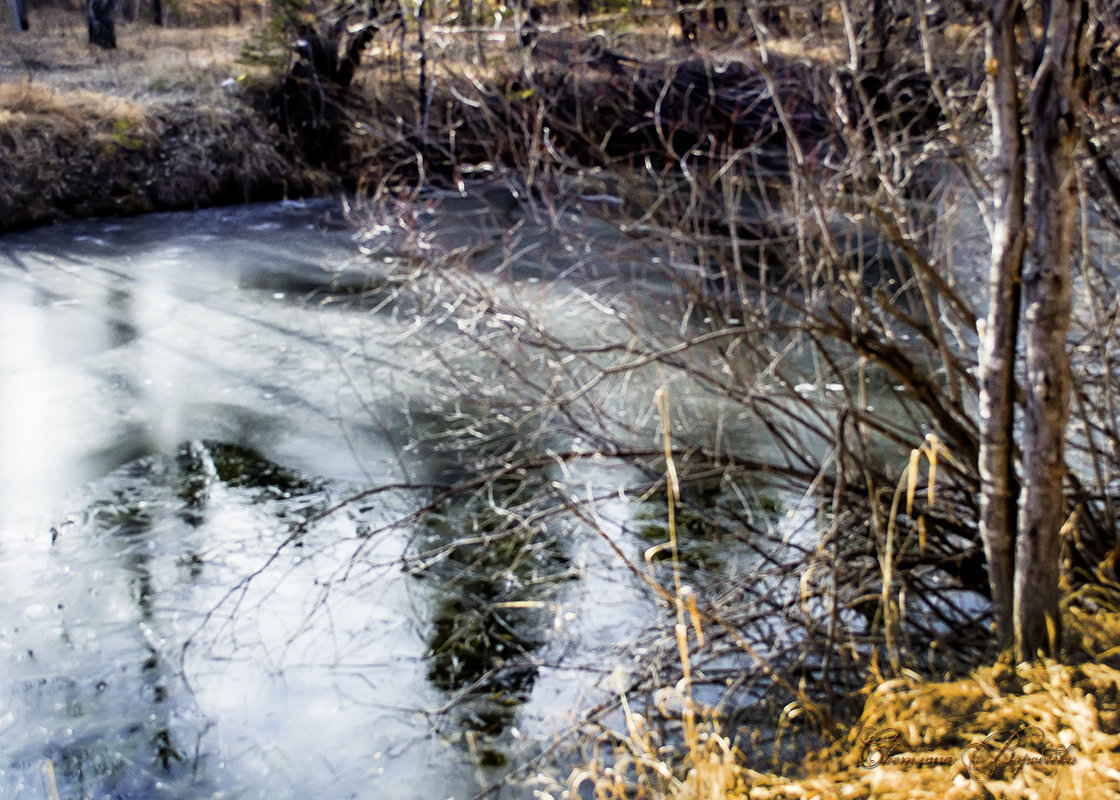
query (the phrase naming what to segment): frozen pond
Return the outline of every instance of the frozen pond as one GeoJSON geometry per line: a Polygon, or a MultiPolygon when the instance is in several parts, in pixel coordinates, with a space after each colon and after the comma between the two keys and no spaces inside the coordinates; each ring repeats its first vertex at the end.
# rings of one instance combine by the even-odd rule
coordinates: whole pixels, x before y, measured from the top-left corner
{"type": "MultiPolygon", "coordinates": [[[[593,527],[562,519],[563,544],[523,542],[514,554],[483,546],[426,563],[417,553],[441,553],[480,513],[468,504],[450,503],[422,525],[409,515],[433,499],[448,465],[414,442],[409,425],[432,429],[431,388],[441,381],[452,330],[422,330],[370,288],[370,259],[357,257],[352,234],[329,205],[298,203],[66,224],[0,239],[0,662],[0,797],[41,800],[53,779],[63,798],[468,798],[497,781],[502,797],[533,796],[521,779],[504,776],[550,745],[596,697],[596,681],[625,654],[623,643],[658,617],[654,602],[603,539],[605,530],[625,543],[626,502],[606,503],[593,527]]],[[[608,491],[628,481],[624,468],[606,463],[580,473],[580,486],[608,491]]],[[[573,327],[602,325],[590,297],[565,306],[573,327]]]]}

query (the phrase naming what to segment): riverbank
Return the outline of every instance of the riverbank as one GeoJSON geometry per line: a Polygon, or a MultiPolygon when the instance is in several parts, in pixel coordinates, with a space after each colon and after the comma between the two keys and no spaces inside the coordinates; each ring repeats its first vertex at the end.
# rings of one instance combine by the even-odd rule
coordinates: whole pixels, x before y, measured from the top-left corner
{"type": "Polygon", "coordinates": [[[365,49],[353,85],[335,86],[325,81],[283,82],[283,62],[289,52],[261,23],[166,29],[143,22],[121,22],[115,51],[88,46],[81,11],[57,5],[34,13],[30,31],[0,40],[0,232],[81,217],[186,209],[381,187],[389,183],[461,185],[463,179],[514,176],[524,184],[546,175],[577,174],[595,190],[590,172],[665,164],[694,149],[700,161],[719,158],[726,148],[752,149],[759,175],[786,171],[786,139],[767,95],[773,83],[799,111],[795,123],[811,154],[831,146],[816,93],[822,88],[811,57],[788,58],[775,51],[765,75],[740,39],[713,39],[701,52],[662,26],[627,22],[623,32],[569,24],[541,32],[530,51],[517,45],[516,29],[508,24],[489,33],[431,25],[420,45],[404,44],[388,24],[365,49]],[[246,43],[270,48],[271,65],[245,63],[246,43]]]}
{"type": "Polygon", "coordinates": [[[184,209],[317,194],[329,188],[329,176],[300,162],[274,124],[254,82],[264,77],[236,60],[251,30],[247,27],[162,28],[143,23],[121,24],[118,50],[104,51],[86,45],[83,20],[79,12],[53,8],[33,13],[32,30],[0,40],[0,232],[73,218],[184,209]]]}

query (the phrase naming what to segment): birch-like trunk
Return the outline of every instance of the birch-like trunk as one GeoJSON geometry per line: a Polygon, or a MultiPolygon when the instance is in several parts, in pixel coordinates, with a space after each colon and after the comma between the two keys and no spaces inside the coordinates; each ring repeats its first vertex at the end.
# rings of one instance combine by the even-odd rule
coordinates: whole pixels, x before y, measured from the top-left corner
{"type": "Polygon", "coordinates": [[[1060,631],[1059,600],[1060,531],[1066,516],[1062,487],[1065,470],[1064,448],[1069,410],[1070,378],[1066,342],[1071,312],[1071,265],[1077,204],[1075,188],[1075,152],[1080,136],[1080,92],[1088,11],[1085,0],[1049,0],[1040,64],[1031,81],[1028,107],[1033,181],[1029,207],[1032,232],[1031,256],[1023,280],[1023,324],[1027,377],[1023,432],[1022,489],[1016,559],[1014,619],[1017,658],[1023,660],[1055,653],[1060,631]]]}
{"type": "Polygon", "coordinates": [[[1014,466],[1015,362],[1019,320],[1020,286],[1025,239],[1025,168],[1015,24],[1018,0],[995,0],[986,9],[987,96],[992,123],[992,144],[994,160],[992,211],[989,219],[991,247],[988,312],[980,333],[979,374],[980,452],[980,531],[987,560],[999,648],[1008,649],[1013,641],[1013,609],[1018,488],[1014,466]]]}

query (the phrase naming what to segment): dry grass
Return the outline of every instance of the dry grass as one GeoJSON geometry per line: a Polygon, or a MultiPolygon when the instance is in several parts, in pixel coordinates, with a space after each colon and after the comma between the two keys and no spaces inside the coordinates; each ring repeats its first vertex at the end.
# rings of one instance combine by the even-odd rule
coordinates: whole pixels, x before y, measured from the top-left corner
{"type": "Polygon", "coordinates": [[[663,760],[663,751],[641,716],[626,708],[627,740],[597,753],[586,768],[574,772],[570,784],[573,797],[580,786],[598,800],[646,799],[653,800],[809,800],[941,800],[966,800],[997,797],[1012,800],[1095,799],[1120,793],[1120,730],[1116,700],[1120,693],[1120,670],[1098,663],[1073,667],[1050,663],[1015,667],[982,667],[966,680],[937,684],[912,675],[884,682],[870,691],[864,714],[846,739],[808,764],[806,777],[792,778],[748,770],[713,724],[703,725],[685,763],[674,768],[663,760]],[[873,735],[898,736],[888,752],[896,762],[867,766],[879,756],[867,742],[873,735]],[[1051,759],[1052,763],[1030,763],[1041,756],[1051,759]]]}
{"type": "Polygon", "coordinates": [[[50,138],[68,140],[85,136],[102,137],[127,136],[139,141],[156,134],[150,110],[132,100],[83,89],[69,90],[40,85],[27,81],[0,84],[0,139],[18,151],[25,145],[28,138],[50,138]]]}
{"type": "MultiPolygon", "coordinates": [[[[1120,643],[1120,595],[1097,586],[1092,592],[1075,592],[1067,598],[1064,613],[1066,651],[1081,663],[997,664],[976,669],[966,678],[938,683],[906,670],[893,679],[876,678],[868,683],[862,715],[836,743],[785,770],[796,777],[752,770],[731,743],[735,731],[720,731],[718,721],[693,701],[689,688],[689,639],[703,641],[699,622],[680,612],[677,637],[685,678],[669,693],[668,704],[677,709],[684,748],[670,748],[621,695],[625,734],[598,741],[587,766],[572,773],[569,792],[602,800],[866,800],[992,800],[1084,800],[1120,796],[1120,643]],[[673,752],[684,752],[675,762],[673,752]]],[[[682,608],[679,588],[673,600],[682,608]]]]}
{"type": "MultiPolygon", "coordinates": [[[[628,741],[616,750],[613,770],[594,763],[574,776],[573,782],[593,781],[596,798],[648,797],[657,800],[774,800],[789,798],[824,800],[919,800],[1005,798],[1010,800],[1093,799],[1120,795],[1120,669],[1093,660],[1074,666],[1051,662],[1011,666],[1002,664],[978,669],[964,680],[934,683],[911,673],[869,686],[864,712],[845,738],[808,761],[799,779],[745,769],[724,738],[710,726],[676,772],[657,760],[653,738],[643,730],[641,718],[627,711],[628,741]]],[[[1112,653],[1120,639],[1120,612],[1089,613],[1067,608],[1067,623],[1077,646],[1092,660],[1105,656],[1094,644],[1112,653]]]]}
{"type": "Polygon", "coordinates": [[[948,683],[929,683],[911,675],[882,683],[870,695],[863,716],[846,741],[822,759],[813,776],[794,783],[760,775],[752,776],[752,788],[742,795],[754,799],[777,797],[864,798],[965,798],[993,796],[1011,798],[1096,798],[1115,795],[1120,786],[1120,759],[1115,707],[1120,671],[1096,663],[1074,668],[1052,663],[1013,668],[1003,665],[979,669],[967,679],[948,683]],[[897,762],[870,767],[860,760],[868,755],[867,739],[885,730],[898,732],[897,762]],[[1067,753],[1074,763],[1016,763],[1014,759],[1067,753]],[[1025,727],[1031,738],[1013,736],[1025,727]]]}

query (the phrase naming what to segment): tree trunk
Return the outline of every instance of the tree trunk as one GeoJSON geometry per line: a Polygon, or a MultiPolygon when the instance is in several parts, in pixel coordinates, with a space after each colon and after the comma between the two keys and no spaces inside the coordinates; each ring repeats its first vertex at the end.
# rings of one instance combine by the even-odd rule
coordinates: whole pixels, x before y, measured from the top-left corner
{"type": "Polygon", "coordinates": [[[89,43],[108,49],[116,48],[115,24],[114,17],[116,9],[116,0],[87,0],[86,10],[87,14],[89,43]]]}
{"type": "Polygon", "coordinates": [[[7,0],[11,14],[11,24],[14,31],[25,31],[29,30],[29,23],[27,15],[26,0],[7,0]]]}
{"type": "Polygon", "coordinates": [[[1080,110],[1087,12],[1085,0],[1052,0],[1043,6],[1048,10],[1041,59],[1032,80],[1028,105],[1033,183],[1030,203],[1033,238],[1023,289],[1027,384],[1023,432],[1023,468],[1014,610],[1017,657],[1022,660],[1055,653],[1060,631],[1059,600],[1060,531],[1066,517],[1062,487],[1065,470],[1064,447],[1069,409],[1070,381],[1066,342],[1071,312],[1071,266],[1077,205],[1074,154],[1080,135],[1080,110]]]}
{"type": "Polygon", "coordinates": [[[1066,516],[1063,491],[1065,441],[1071,380],[1065,346],[1071,315],[1071,266],[1077,205],[1074,156],[1080,133],[1079,117],[1088,13],[1086,0],[1043,0],[1043,35],[1026,78],[1019,78],[1017,19],[1026,23],[1018,0],[993,0],[986,9],[988,91],[994,161],[993,202],[989,224],[992,247],[988,314],[981,332],[979,367],[981,432],[979,470],[981,479],[980,530],[987,556],[999,646],[1022,660],[1056,653],[1060,631],[1059,602],[1060,532],[1066,516]],[[1017,486],[1014,465],[1015,360],[1020,323],[1025,344],[1026,384],[1022,437],[1021,491],[1017,486]],[[1025,97],[1030,151],[1027,158],[1022,115],[1025,97]],[[1029,231],[1030,255],[1025,272],[1023,263],[1029,231]],[[1027,173],[1031,178],[1029,204],[1025,192],[1027,173]]]}
{"type": "Polygon", "coordinates": [[[1013,609],[1018,487],[1014,467],[1015,360],[1019,321],[1020,285],[1025,239],[1025,165],[1019,89],[1015,19],[1018,9],[1018,0],[996,0],[988,6],[986,20],[987,87],[995,168],[992,182],[993,204],[989,227],[992,250],[989,278],[989,307],[984,326],[980,326],[979,383],[980,442],[979,469],[981,482],[980,505],[980,531],[988,564],[998,643],[1002,651],[1013,644],[1013,609]]]}

